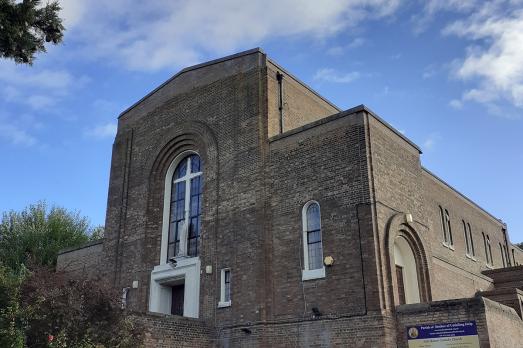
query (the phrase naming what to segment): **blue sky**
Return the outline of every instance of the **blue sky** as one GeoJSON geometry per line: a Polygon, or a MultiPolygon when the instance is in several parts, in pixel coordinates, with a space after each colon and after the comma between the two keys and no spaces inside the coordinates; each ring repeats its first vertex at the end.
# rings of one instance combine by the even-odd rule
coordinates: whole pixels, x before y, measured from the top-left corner
{"type": "Polygon", "coordinates": [[[104,224],[111,152],[118,114],[183,67],[259,46],[274,59],[335,104],[344,109],[361,104],[367,105],[423,149],[422,164],[490,212],[507,222],[513,242],[523,241],[523,113],[523,0],[478,1],[474,0],[403,1],[399,0],[336,0],[197,1],[76,0],[61,1],[67,30],[63,45],[48,48],[48,53],[39,56],[33,67],[16,65],[10,61],[0,61],[0,211],[17,210],[39,200],[78,210],[96,225],[104,224]]]}

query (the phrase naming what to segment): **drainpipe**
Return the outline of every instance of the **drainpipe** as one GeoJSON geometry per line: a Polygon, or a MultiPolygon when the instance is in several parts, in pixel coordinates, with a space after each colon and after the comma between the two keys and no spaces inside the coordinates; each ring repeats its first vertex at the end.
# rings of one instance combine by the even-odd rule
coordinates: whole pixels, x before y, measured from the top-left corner
{"type": "Polygon", "coordinates": [[[280,134],[283,133],[284,129],[284,125],[283,118],[284,117],[283,112],[283,79],[284,75],[279,72],[277,72],[276,76],[278,83],[278,90],[279,120],[279,128],[280,134]]]}

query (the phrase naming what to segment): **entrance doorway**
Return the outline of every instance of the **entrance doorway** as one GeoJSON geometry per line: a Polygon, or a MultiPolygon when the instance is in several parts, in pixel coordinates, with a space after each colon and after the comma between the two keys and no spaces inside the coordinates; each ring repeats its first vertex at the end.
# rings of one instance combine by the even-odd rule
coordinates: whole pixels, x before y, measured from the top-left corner
{"type": "Polygon", "coordinates": [[[394,248],[394,255],[398,297],[397,300],[397,304],[403,304],[420,303],[420,294],[418,276],[418,267],[412,250],[406,239],[400,236],[395,239],[394,248]]]}
{"type": "Polygon", "coordinates": [[[179,285],[172,286],[171,291],[172,293],[171,312],[172,315],[176,315],[183,316],[184,314],[184,299],[185,285],[181,284],[179,285]]]}

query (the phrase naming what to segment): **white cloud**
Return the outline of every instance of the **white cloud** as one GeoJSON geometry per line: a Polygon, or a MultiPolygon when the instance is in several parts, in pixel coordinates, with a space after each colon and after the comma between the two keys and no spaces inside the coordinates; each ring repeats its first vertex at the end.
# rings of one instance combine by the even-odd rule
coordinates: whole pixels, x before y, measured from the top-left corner
{"type": "Polygon", "coordinates": [[[0,94],[6,102],[12,102],[25,104],[34,109],[48,108],[56,104],[62,97],[66,95],[73,89],[83,87],[90,79],[85,76],[75,77],[67,71],[62,69],[54,70],[46,69],[35,66],[30,67],[17,64],[11,61],[2,60],[0,63],[0,83],[3,85],[0,89],[0,94]]]}
{"type": "Polygon", "coordinates": [[[337,72],[333,69],[329,68],[322,68],[317,71],[313,78],[315,80],[319,81],[323,81],[337,83],[349,83],[359,78],[361,73],[357,72],[341,73],[337,72]]]}
{"type": "Polygon", "coordinates": [[[501,2],[486,4],[476,13],[464,20],[454,22],[445,29],[444,33],[450,35],[456,35],[472,41],[477,45],[468,49],[465,58],[459,62],[454,75],[463,80],[477,82],[477,86],[466,91],[463,95],[463,100],[470,100],[482,103],[490,103],[502,100],[507,100],[518,107],[523,108],[523,9],[506,12],[500,8],[501,2]]]}
{"type": "Polygon", "coordinates": [[[453,109],[460,110],[463,108],[463,103],[462,101],[457,99],[454,99],[449,102],[449,106],[453,108],[453,109]]]}
{"type": "MultiPolygon", "coordinates": [[[[456,36],[469,43],[463,58],[455,59],[451,65],[451,76],[466,83],[468,87],[462,94],[460,100],[454,99],[448,104],[455,108],[461,108],[465,102],[475,102],[483,104],[490,113],[500,115],[504,113],[512,113],[508,110],[514,107],[523,109],[523,0],[491,0],[487,1],[471,0],[431,0],[426,2],[423,13],[413,18],[415,31],[422,32],[438,13],[443,12],[458,14],[459,18],[447,23],[442,34],[449,36],[456,36]]],[[[432,77],[436,71],[429,69],[422,74],[424,78],[432,77]]]]}
{"type": "Polygon", "coordinates": [[[37,142],[36,138],[34,137],[21,127],[11,123],[8,119],[4,117],[0,117],[0,138],[14,145],[27,146],[31,146],[36,144],[37,142]]]}
{"type": "Polygon", "coordinates": [[[432,22],[437,14],[441,12],[456,12],[465,13],[476,8],[479,0],[429,0],[424,2],[424,9],[418,14],[414,15],[411,19],[414,26],[414,32],[419,34],[426,30],[432,22]]]}
{"type": "Polygon", "coordinates": [[[91,129],[86,130],[83,134],[87,137],[94,138],[98,139],[113,138],[115,137],[117,130],[117,125],[114,123],[108,123],[106,124],[97,126],[91,129]]]}
{"type": "Polygon", "coordinates": [[[346,45],[339,46],[335,46],[330,48],[326,51],[327,54],[333,56],[340,56],[342,55],[348,50],[357,48],[365,44],[366,40],[364,38],[358,37],[353,40],[346,45]]]}
{"type": "Polygon", "coordinates": [[[114,64],[123,64],[129,68],[142,70],[181,66],[193,63],[201,59],[203,54],[219,55],[258,45],[266,39],[294,36],[321,39],[341,32],[357,25],[364,20],[379,19],[393,14],[400,4],[401,0],[327,0],[319,2],[314,0],[270,0],[262,1],[224,0],[160,1],[144,3],[136,0],[114,0],[110,2],[99,0],[62,0],[63,12],[68,29],[66,40],[78,41],[90,57],[107,59],[114,64]]]}

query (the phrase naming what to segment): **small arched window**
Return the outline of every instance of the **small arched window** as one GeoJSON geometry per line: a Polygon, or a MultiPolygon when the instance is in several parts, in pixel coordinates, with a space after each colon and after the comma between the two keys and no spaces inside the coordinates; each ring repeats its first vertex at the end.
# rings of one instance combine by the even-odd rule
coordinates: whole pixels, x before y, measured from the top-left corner
{"type": "Polygon", "coordinates": [[[201,215],[202,173],[200,157],[194,153],[185,157],[178,163],[173,175],[171,183],[169,219],[169,225],[167,249],[167,260],[175,256],[198,256],[198,245],[200,233],[201,215]]]}
{"type": "Polygon", "coordinates": [[[325,270],[323,264],[323,250],[322,241],[321,218],[320,207],[318,203],[314,201],[306,203],[302,212],[303,226],[303,236],[304,258],[303,280],[325,277],[325,270]]]}

